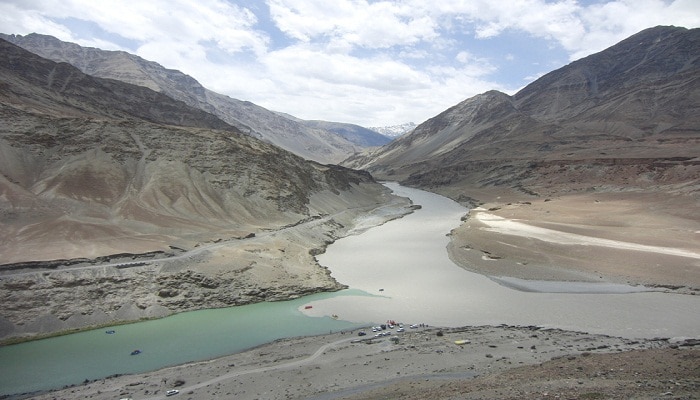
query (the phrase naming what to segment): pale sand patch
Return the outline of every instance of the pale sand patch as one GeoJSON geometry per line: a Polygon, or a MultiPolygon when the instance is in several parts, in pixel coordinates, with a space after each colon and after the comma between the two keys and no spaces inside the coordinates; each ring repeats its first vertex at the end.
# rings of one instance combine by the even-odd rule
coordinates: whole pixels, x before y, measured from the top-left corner
{"type": "Polygon", "coordinates": [[[510,219],[503,218],[484,211],[483,209],[477,208],[472,211],[476,220],[483,223],[489,227],[483,229],[487,231],[508,235],[520,236],[557,244],[567,245],[594,246],[608,247],[616,249],[656,253],[696,259],[700,259],[700,252],[677,248],[647,245],[616,240],[612,240],[572,233],[559,230],[538,227],[510,219]]]}
{"type": "Polygon", "coordinates": [[[452,232],[452,240],[448,248],[451,258],[462,267],[491,276],[505,276],[523,279],[575,281],[602,281],[670,287],[680,287],[681,292],[690,293],[700,289],[700,220],[696,214],[697,206],[692,198],[664,197],[659,195],[630,193],[596,193],[592,194],[566,196],[550,199],[532,199],[506,204],[498,202],[490,203],[472,211],[464,224],[452,232]]]}

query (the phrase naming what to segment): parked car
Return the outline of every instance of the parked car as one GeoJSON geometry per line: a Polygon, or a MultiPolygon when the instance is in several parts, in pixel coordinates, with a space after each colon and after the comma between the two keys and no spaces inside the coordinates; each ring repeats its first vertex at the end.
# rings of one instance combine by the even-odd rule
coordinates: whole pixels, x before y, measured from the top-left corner
{"type": "Polygon", "coordinates": [[[179,390],[172,389],[167,391],[166,392],[166,396],[171,396],[179,394],[179,390]]]}

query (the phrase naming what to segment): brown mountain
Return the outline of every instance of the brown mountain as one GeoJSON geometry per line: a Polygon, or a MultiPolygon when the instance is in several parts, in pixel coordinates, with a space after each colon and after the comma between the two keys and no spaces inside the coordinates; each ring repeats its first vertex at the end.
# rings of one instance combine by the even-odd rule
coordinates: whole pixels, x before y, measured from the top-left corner
{"type": "Polygon", "coordinates": [[[76,44],[62,41],[50,36],[33,33],[25,36],[0,34],[0,37],[27,50],[53,61],[69,63],[87,74],[97,77],[117,80],[149,88],[194,107],[215,115],[224,121],[238,128],[245,133],[276,145],[304,158],[324,163],[336,163],[367,146],[356,140],[350,140],[338,133],[320,126],[307,124],[301,120],[271,111],[247,101],[238,100],[212,91],[204,87],[194,78],[179,71],[165,68],[159,64],[122,51],[107,51],[95,48],[82,47],[76,44]]]}
{"type": "Polygon", "coordinates": [[[412,132],[375,151],[346,160],[345,165],[368,169],[375,177],[435,191],[471,205],[483,203],[483,207],[473,210],[463,225],[451,233],[450,257],[463,267],[492,276],[524,279],[606,281],[647,285],[694,293],[700,290],[700,129],[700,29],[657,27],[643,31],[603,51],[577,61],[545,75],[512,96],[493,91],[472,97],[421,124],[412,132]]]}
{"type": "Polygon", "coordinates": [[[0,39],[0,233],[0,337],[50,332],[89,325],[161,315],[181,310],[223,306],[296,296],[341,287],[315,261],[312,255],[352,227],[354,218],[392,200],[386,189],[366,174],[341,167],[320,165],[249,136],[211,114],[142,86],[88,76],[69,64],[52,62],[0,39]]]}
{"type": "Polygon", "coordinates": [[[400,180],[409,185],[438,189],[455,197],[463,194],[462,187],[496,187],[515,188],[529,193],[545,195],[596,190],[606,187],[611,190],[651,189],[687,193],[697,192],[700,160],[699,130],[700,124],[700,30],[669,27],[656,27],[641,32],[604,51],[574,62],[542,77],[512,96],[492,91],[468,99],[418,126],[415,131],[372,153],[351,158],[344,164],[367,169],[379,178],[400,180]]]}

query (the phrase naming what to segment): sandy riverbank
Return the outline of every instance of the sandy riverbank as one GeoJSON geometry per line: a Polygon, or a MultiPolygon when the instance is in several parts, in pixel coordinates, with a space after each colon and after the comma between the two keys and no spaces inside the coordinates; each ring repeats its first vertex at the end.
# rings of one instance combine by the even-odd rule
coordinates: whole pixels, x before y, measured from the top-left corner
{"type": "MultiPolygon", "coordinates": [[[[595,360],[600,376],[584,378],[581,373],[565,382],[529,388],[534,391],[556,393],[556,385],[562,390],[605,391],[595,384],[619,372],[608,370],[607,365],[640,350],[652,351],[659,362],[668,362],[668,368],[655,376],[646,376],[644,371],[632,378],[627,376],[618,383],[636,391],[658,395],[666,391],[663,380],[675,380],[674,394],[691,394],[698,388],[700,377],[691,374],[700,368],[700,351],[663,340],[633,340],[558,330],[539,329],[535,327],[486,326],[443,329],[435,328],[407,328],[405,332],[392,334],[399,339],[395,342],[388,337],[374,338],[356,343],[356,331],[319,336],[282,340],[241,353],[210,361],[194,363],[143,374],[114,377],[32,397],[36,399],[113,399],[117,398],[154,399],[165,398],[165,391],[177,387],[180,393],[178,398],[195,399],[229,398],[246,399],[284,399],[395,398],[386,392],[387,387],[410,398],[447,398],[428,394],[442,386],[468,381],[482,385],[479,393],[484,393],[484,379],[518,372],[504,372],[514,368],[552,362],[563,362],[586,367],[590,360],[595,360]],[[629,380],[643,380],[646,386],[639,388],[629,380]],[[680,366],[671,363],[681,358],[687,360],[680,366]],[[454,344],[458,340],[466,340],[465,345],[454,344]],[[470,380],[475,376],[484,376],[481,380],[470,380]]],[[[541,367],[527,369],[536,373],[541,367]]],[[[632,371],[636,365],[625,365],[632,371]]]]}
{"type": "Polygon", "coordinates": [[[682,199],[665,198],[650,194],[612,193],[598,193],[564,196],[548,199],[531,199],[508,203],[493,201],[471,211],[467,221],[452,232],[452,240],[448,248],[451,259],[464,268],[490,276],[500,276],[534,280],[609,282],[643,285],[675,290],[682,293],[694,293],[700,290],[700,218],[692,212],[695,206],[682,199]]]}

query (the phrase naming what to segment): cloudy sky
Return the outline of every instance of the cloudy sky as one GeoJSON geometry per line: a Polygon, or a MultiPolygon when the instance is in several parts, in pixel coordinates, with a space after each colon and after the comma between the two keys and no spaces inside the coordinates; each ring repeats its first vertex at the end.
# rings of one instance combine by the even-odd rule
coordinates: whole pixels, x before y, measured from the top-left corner
{"type": "Polygon", "coordinates": [[[543,74],[589,54],[600,51],[641,30],[655,25],[673,25],[694,28],[700,26],[700,0],[589,0],[173,0],[0,0],[0,32],[10,34],[42,33],[85,46],[127,51],[190,75],[214,91],[303,118],[355,123],[364,126],[382,126],[412,121],[418,124],[468,97],[494,88],[511,94],[543,74]]]}

